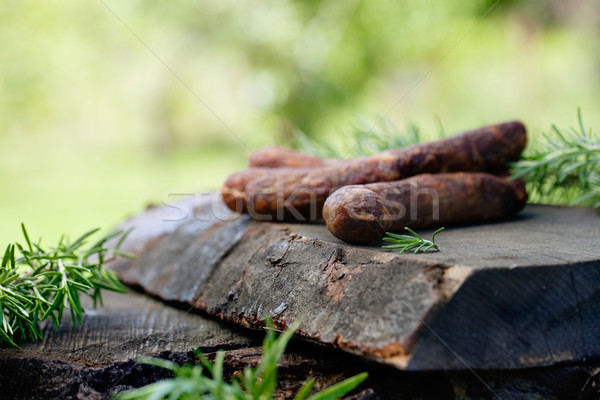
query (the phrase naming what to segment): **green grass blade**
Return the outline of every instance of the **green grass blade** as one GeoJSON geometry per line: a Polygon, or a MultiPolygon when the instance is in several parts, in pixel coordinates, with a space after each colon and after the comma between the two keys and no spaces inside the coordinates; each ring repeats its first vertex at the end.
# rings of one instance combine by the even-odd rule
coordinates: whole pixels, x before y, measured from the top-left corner
{"type": "Polygon", "coordinates": [[[336,384],[310,397],[308,400],[333,400],[338,399],[345,395],[358,386],[368,377],[368,373],[363,372],[336,384]]]}
{"type": "Polygon", "coordinates": [[[305,400],[310,394],[314,386],[315,380],[314,378],[311,378],[304,382],[304,383],[298,391],[295,397],[294,396],[294,400],[305,400]]]}
{"type": "Polygon", "coordinates": [[[136,358],[136,362],[147,365],[154,366],[166,369],[175,372],[177,372],[181,367],[175,363],[161,358],[155,357],[151,357],[144,356],[136,358]]]}

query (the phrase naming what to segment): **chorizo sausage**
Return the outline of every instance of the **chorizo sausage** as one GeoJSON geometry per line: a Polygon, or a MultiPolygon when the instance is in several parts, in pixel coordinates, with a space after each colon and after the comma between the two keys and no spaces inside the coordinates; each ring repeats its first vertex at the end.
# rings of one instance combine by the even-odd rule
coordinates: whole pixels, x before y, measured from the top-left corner
{"type": "Polygon", "coordinates": [[[505,219],[513,216],[524,207],[527,196],[523,182],[519,180],[510,181],[488,173],[459,173],[423,174],[398,181],[346,186],[338,190],[328,197],[323,208],[323,218],[328,228],[333,235],[349,243],[367,244],[377,240],[387,231],[402,231],[404,227],[423,228],[452,224],[460,224],[505,219]]]}
{"type": "Polygon", "coordinates": [[[379,182],[393,181],[423,173],[435,173],[461,171],[470,172],[499,172],[505,170],[507,162],[518,159],[526,143],[526,131],[522,122],[514,121],[507,123],[489,126],[455,135],[446,139],[416,145],[405,148],[385,151],[374,156],[358,158],[336,165],[311,169],[291,170],[284,173],[264,175],[250,181],[245,188],[247,209],[255,216],[269,216],[276,219],[314,220],[320,218],[322,207],[328,195],[343,186],[379,182]]]}
{"type": "Polygon", "coordinates": [[[253,153],[249,157],[249,168],[245,170],[230,175],[223,185],[221,191],[222,197],[226,205],[235,212],[247,212],[246,203],[246,196],[245,189],[247,184],[252,180],[266,175],[279,174],[285,173],[290,168],[308,168],[328,166],[342,163],[344,160],[332,158],[323,158],[306,154],[298,151],[290,150],[279,147],[269,147],[253,153]]]}
{"type": "Polygon", "coordinates": [[[269,168],[284,167],[319,167],[339,164],[345,160],[330,158],[325,158],[309,155],[301,152],[278,147],[269,147],[253,153],[249,157],[249,167],[265,167],[269,168]]]}
{"type": "Polygon", "coordinates": [[[243,213],[247,213],[246,200],[246,187],[250,181],[269,175],[278,175],[285,174],[294,170],[302,171],[306,171],[308,167],[302,168],[287,168],[281,167],[277,168],[261,167],[254,167],[241,171],[237,172],[229,176],[224,183],[221,189],[221,194],[224,202],[232,211],[243,213]]]}

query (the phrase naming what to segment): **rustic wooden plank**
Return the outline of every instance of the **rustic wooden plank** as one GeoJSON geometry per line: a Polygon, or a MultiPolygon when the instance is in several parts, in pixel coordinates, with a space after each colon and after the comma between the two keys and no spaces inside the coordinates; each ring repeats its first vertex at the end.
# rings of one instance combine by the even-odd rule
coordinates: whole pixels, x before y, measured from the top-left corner
{"type": "MultiPolygon", "coordinates": [[[[105,293],[105,306],[96,310],[91,309],[91,302],[84,298],[84,305],[88,310],[83,316],[83,324],[74,330],[70,318],[66,314],[58,331],[49,325],[44,328],[44,339],[36,342],[21,342],[22,350],[0,346],[0,399],[65,399],[76,398],[109,399],[116,392],[140,386],[169,377],[169,372],[135,363],[135,358],[144,355],[160,356],[179,363],[196,362],[192,350],[199,347],[209,359],[214,359],[217,350],[226,350],[226,375],[228,379],[249,365],[257,365],[262,352],[260,335],[240,331],[200,315],[192,309],[178,309],[141,294],[131,292],[127,294],[105,293]]],[[[323,388],[364,370],[361,362],[349,368],[334,355],[322,364],[314,354],[314,350],[297,349],[282,358],[280,368],[280,387],[277,392],[277,398],[292,398],[305,380],[311,377],[316,378],[316,388],[323,388]]],[[[376,398],[372,389],[365,388],[364,399],[376,398]]]]}
{"type": "MultiPolygon", "coordinates": [[[[169,376],[164,371],[136,364],[132,358],[141,355],[157,355],[181,363],[195,361],[190,348],[200,346],[209,358],[214,358],[217,348],[225,348],[225,375],[227,380],[249,365],[255,365],[260,361],[261,349],[258,343],[259,338],[246,330],[232,330],[232,326],[224,325],[185,309],[178,309],[132,291],[126,295],[106,293],[104,308],[84,313],[83,326],[76,330],[72,329],[67,315],[58,331],[47,327],[44,340],[33,343],[22,343],[23,351],[5,347],[0,348],[0,399],[110,399],[113,393],[150,383],[169,376]]],[[[379,399],[436,400],[441,398],[480,399],[556,399],[573,398],[590,399],[597,398],[600,379],[598,363],[560,366],[514,371],[478,371],[422,372],[402,371],[350,355],[295,341],[290,346],[280,365],[277,399],[291,399],[303,382],[310,377],[315,378],[317,390],[360,372],[369,371],[370,379],[353,395],[346,400],[372,400],[379,399]]]]}
{"type": "Polygon", "coordinates": [[[256,328],[270,314],[282,328],[295,320],[301,320],[301,337],[350,351],[403,369],[416,370],[486,368],[519,368],[582,360],[600,356],[598,309],[600,301],[600,219],[592,209],[543,206],[528,206],[516,220],[501,223],[451,228],[438,237],[442,252],[416,255],[383,250],[376,246],[352,246],[339,242],[320,224],[290,224],[256,221],[229,213],[216,196],[204,196],[185,203],[152,210],[124,223],[142,232],[139,237],[133,236],[125,245],[139,253],[139,259],[113,265],[123,279],[161,298],[188,304],[225,320],[256,328]],[[164,213],[175,210],[186,217],[175,222],[164,213]],[[160,224],[161,219],[170,224],[168,234],[160,224]]]}
{"type": "Polygon", "coordinates": [[[130,360],[139,356],[165,352],[187,352],[197,347],[213,351],[217,347],[232,348],[245,347],[256,344],[256,340],[234,331],[212,320],[200,316],[192,309],[177,309],[144,295],[133,292],[126,294],[108,292],[104,294],[104,306],[93,310],[90,300],[84,297],[84,306],[87,310],[83,315],[82,325],[74,330],[69,314],[64,316],[62,323],[57,330],[50,324],[45,325],[43,340],[32,342],[20,342],[21,351],[8,347],[0,347],[0,357],[15,356],[26,358],[42,358],[72,362],[91,367],[100,367],[130,360]]]}

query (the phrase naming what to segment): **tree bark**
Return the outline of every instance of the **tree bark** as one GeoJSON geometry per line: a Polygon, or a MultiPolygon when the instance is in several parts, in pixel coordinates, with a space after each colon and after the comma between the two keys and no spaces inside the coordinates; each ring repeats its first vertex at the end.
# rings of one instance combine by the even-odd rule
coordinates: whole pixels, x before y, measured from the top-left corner
{"type": "Polygon", "coordinates": [[[247,327],[260,329],[269,314],[280,328],[284,328],[297,320],[301,321],[299,337],[407,370],[421,371],[446,369],[515,369],[586,360],[600,355],[600,325],[597,311],[600,307],[600,219],[592,209],[529,205],[515,220],[500,223],[449,228],[437,237],[441,252],[415,255],[380,249],[381,242],[371,247],[347,245],[335,238],[321,224],[292,224],[257,221],[230,213],[216,196],[205,196],[167,207],[155,208],[126,222],[123,227],[136,227],[125,246],[138,254],[139,258],[112,265],[123,280],[165,300],[188,305],[221,319],[247,327]]]}

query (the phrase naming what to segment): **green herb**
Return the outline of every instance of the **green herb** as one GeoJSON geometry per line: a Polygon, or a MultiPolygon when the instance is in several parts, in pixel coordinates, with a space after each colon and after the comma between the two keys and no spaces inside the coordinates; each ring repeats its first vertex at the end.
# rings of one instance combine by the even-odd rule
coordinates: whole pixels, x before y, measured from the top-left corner
{"type": "Polygon", "coordinates": [[[95,305],[102,302],[101,289],[123,292],[127,289],[120,283],[114,272],[103,268],[103,263],[117,256],[133,257],[128,254],[119,252],[119,248],[128,233],[116,232],[102,238],[86,249],[82,249],[88,238],[99,230],[90,231],[71,243],[62,237],[57,247],[45,250],[41,247],[41,243],[32,243],[23,224],[22,229],[26,246],[17,243],[8,245],[4,254],[0,268],[0,343],[5,342],[15,347],[20,348],[14,341],[15,336],[25,339],[34,340],[42,338],[41,322],[49,319],[58,328],[65,309],[69,309],[75,327],[81,324],[84,310],[80,301],[82,293],[88,295],[93,299],[95,305]],[[104,247],[108,240],[119,237],[114,250],[110,251],[104,247]]]}
{"type": "Polygon", "coordinates": [[[513,178],[521,178],[526,182],[530,200],[542,202],[567,203],[592,206],[600,211],[600,136],[585,128],[580,110],[578,110],[579,129],[560,129],[556,126],[552,125],[552,132],[543,134],[543,139],[526,155],[519,161],[513,164],[513,178]]]}
{"type": "MultiPolygon", "coordinates": [[[[578,110],[578,129],[561,129],[553,124],[551,133],[543,133],[538,140],[533,140],[526,153],[520,161],[510,164],[513,168],[513,178],[522,178],[526,184],[530,202],[581,205],[594,206],[600,213],[600,135],[585,128],[580,110],[578,110]]],[[[344,137],[341,145],[319,142],[300,133],[296,137],[297,147],[310,154],[332,157],[353,157],[372,154],[377,152],[419,143],[422,138],[420,131],[415,125],[410,125],[406,132],[402,132],[384,117],[379,125],[360,116],[352,132],[344,137]]],[[[440,132],[437,137],[444,137],[445,133],[440,122],[440,132]]]]}
{"type": "MultiPolygon", "coordinates": [[[[317,141],[299,130],[295,134],[296,146],[301,150],[307,153],[324,157],[347,158],[351,157],[368,156],[386,150],[405,147],[419,143],[423,140],[420,130],[416,125],[410,124],[405,131],[401,131],[392,121],[385,117],[380,117],[379,123],[370,120],[363,116],[358,116],[351,130],[345,134],[342,134],[339,143],[317,141]]],[[[440,123],[440,136],[444,135],[440,123]]]]}
{"type": "Polygon", "coordinates": [[[426,252],[430,250],[439,251],[439,247],[435,242],[435,236],[446,228],[443,227],[437,230],[433,233],[431,241],[424,239],[411,229],[405,226],[405,230],[409,231],[414,236],[396,234],[388,232],[386,233],[387,237],[384,237],[383,240],[394,244],[388,245],[382,246],[382,248],[389,249],[401,249],[400,253],[410,250],[415,249],[414,253],[416,254],[420,252],[426,252]]]}
{"type": "MultiPolygon", "coordinates": [[[[297,323],[276,338],[272,323],[269,318],[267,322],[269,328],[263,343],[263,357],[260,363],[254,368],[247,366],[240,377],[236,377],[229,383],[223,380],[224,360],[225,354],[222,350],[217,353],[214,364],[209,361],[201,352],[195,351],[201,364],[180,366],[172,362],[158,358],[142,357],[137,360],[141,363],[161,367],[172,371],[175,376],[171,379],[164,380],[127,392],[121,393],[116,396],[118,400],[159,399],[199,399],[203,398],[218,400],[267,400],[273,398],[277,384],[277,370],[278,364],[289,341],[298,327],[297,323]]],[[[331,400],[340,398],[352,390],[367,378],[368,373],[361,373],[336,384],[312,396],[307,400],[331,400]]],[[[313,388],[315,381],[311,378],[305,382],[299,390],[294,399],[299,400],[307,399],[313,388]]]]}

